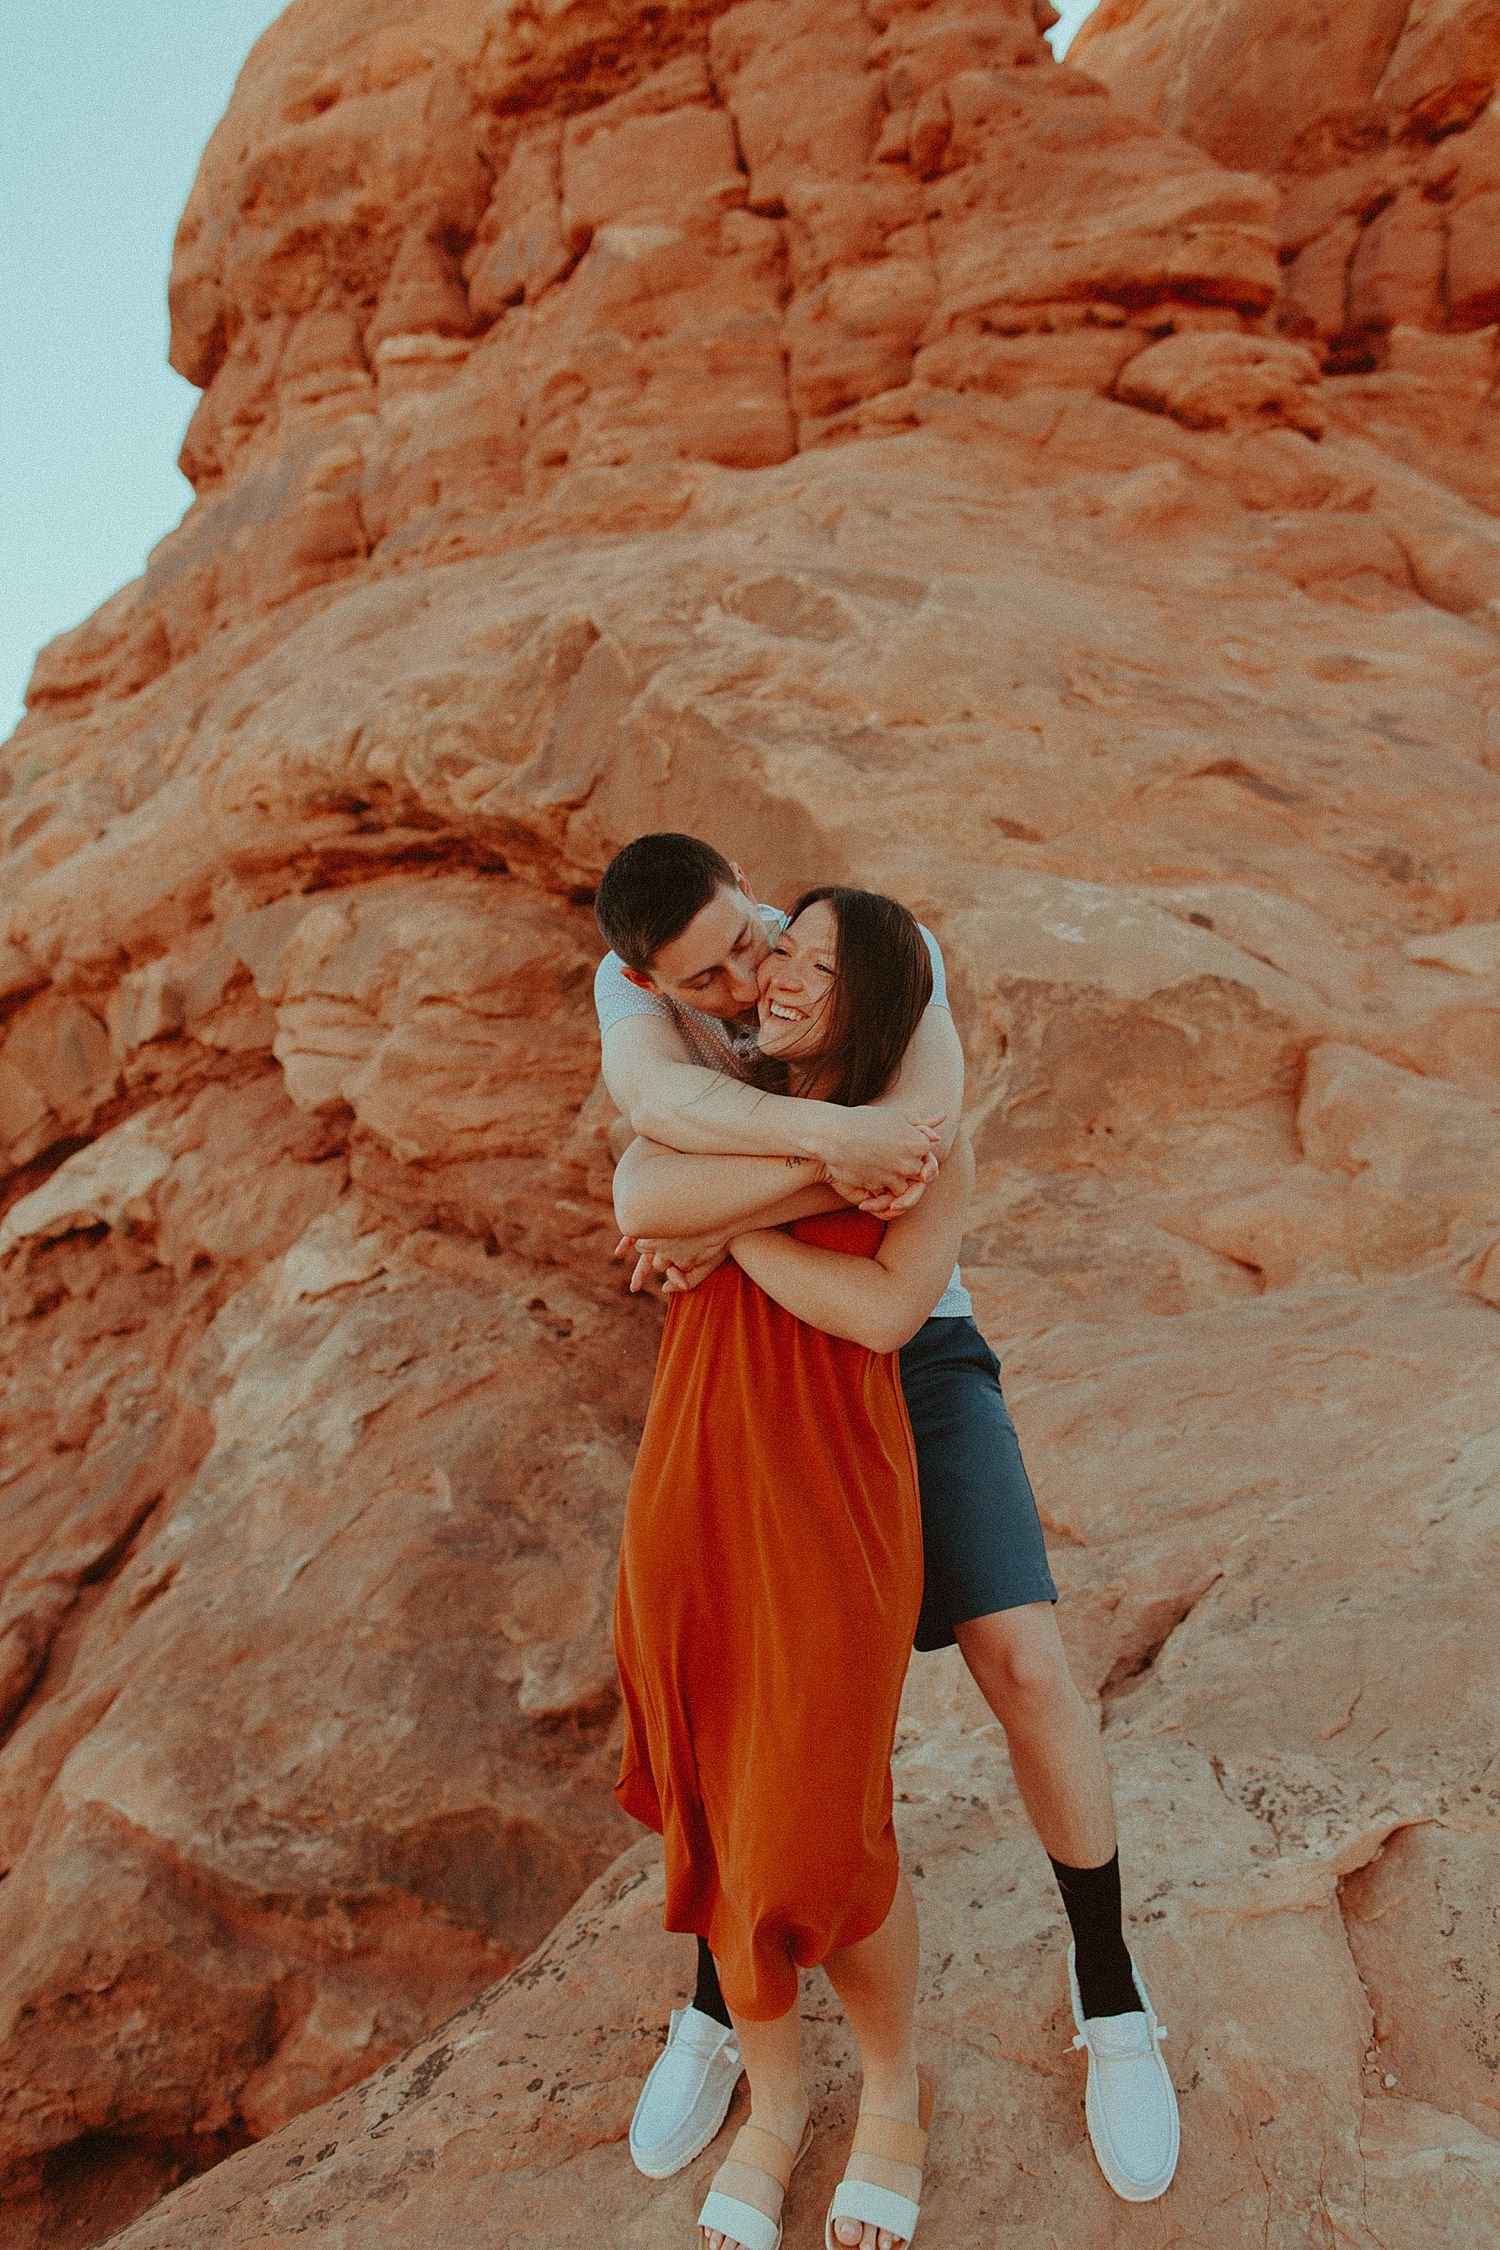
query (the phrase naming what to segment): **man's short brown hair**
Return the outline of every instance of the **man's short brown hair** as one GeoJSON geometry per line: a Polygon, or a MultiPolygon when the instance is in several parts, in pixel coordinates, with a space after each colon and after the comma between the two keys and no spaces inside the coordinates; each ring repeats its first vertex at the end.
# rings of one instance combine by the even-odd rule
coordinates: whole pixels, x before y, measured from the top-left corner
{"type": "Polygon", "coordinates": [[[640,836],[620,850],[606,867],[596,894],[595,915],[601,934],[625,966],[648,975],[657,953],[678,936],[722,887],[736,889],[739,881],[732,865],[707,842],[678,832],[658,832],[640,836]]]}

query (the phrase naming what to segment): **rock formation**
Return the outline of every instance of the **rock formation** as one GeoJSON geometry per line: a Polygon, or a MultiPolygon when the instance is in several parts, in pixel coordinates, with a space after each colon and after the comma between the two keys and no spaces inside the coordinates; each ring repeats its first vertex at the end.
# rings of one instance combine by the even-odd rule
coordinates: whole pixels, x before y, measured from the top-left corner
{"type": "MultiPolygon", "coordinates": [[[[965,1261],[1041,1491],[1080,1675],[1102,1697],[1123,1805],[1136,1937],[1171,2029],[1186,2154],[1171,2199],[1132,2222],[1149,2242],[1467,2246],[1484,2235],[1500,2171],[1493,2056],[1495,1379],[1500,1293],[1500,552],[1485,201],[1494,10],[1460,0],[1352,0],[1299,52],[1303,9],[1110,0],[1065,68],[1045,48],[1046,0],[300,0],[257,46],[204,160],[176,248],[173,359],[204,392],[183,452],[198,498],[139,580],[43,655],[4,766],[0,1269],[8,1406],[0,1471],[0,2151],[8,2242],[147,2246],[573,2241],[580,2209],[614,2241],[687,2242],[700,2173],[649,2189],[621,2144],[684,1954],[658,1931],[657,1859],[613,1807],[608,1596],[656,1321],[609,1263],[607,1105],[593,1083],[591,887],[611,850],[649,825],[706,830],[772,895],[854,871],[907,897],[946,944],[982,1174],[965,1261]]],[[[1121,2221],[1083,2143],[1055,1905],[986,1714],[953,1656],[915,1666],[898,1760],[903,1824],[928,1926],[924,2022],[945,2089],[928,2222],[934,2239],[1108,2245],[1121,2221]]],[[[822,2135],[787,2236],[810,2241],[851,2107],[842,2029],[811,1986],[822,2135]]]]}
{"type": "Polygon", "coordinates": [[[1278,330],[1311,345],[1329,370],[1376,379],[1325,385],[1327,410],[1352,432],[1379,434],[1382,442],[1493,509],[1500,501],[1493,325],[1500,317],[1500,115],[1492,102],[1500,72],[1500,14],[1492,0],[1362,0],[1354,6],[1310,10],[1295,0],[1103,0],[1074,42],[1070,57],[1110,87],[1127,109],[1184,134],[1228,166],[1250,165],[1274,178],[1280,190],[1278,330]]]}

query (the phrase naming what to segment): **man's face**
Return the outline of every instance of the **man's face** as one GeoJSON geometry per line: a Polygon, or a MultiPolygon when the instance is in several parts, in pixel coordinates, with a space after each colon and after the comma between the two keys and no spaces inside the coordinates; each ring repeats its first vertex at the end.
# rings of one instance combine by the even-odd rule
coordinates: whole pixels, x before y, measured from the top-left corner
{"type": "Polygon", "coordinates": [[[741,875],[739,888],[721,887],[679,935],[658,951],[648,976],[627,971],[626,975],[676,1002],[723,1021],[748,1026],[758,1023],[758,971],[771,946],[764,924],[741,875]]]}

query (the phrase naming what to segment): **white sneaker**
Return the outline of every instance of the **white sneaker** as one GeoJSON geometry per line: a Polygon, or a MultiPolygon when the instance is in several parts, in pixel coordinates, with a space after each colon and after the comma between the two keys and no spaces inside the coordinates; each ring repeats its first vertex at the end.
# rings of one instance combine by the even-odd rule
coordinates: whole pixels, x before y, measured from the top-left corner
{"type": "Polygon", "coordinates": [[[690,2163],[709,2145],[721,2128],[744,2064],[735,2034],[694,2006],[672,2011],[667,2044],[648,2075],[638,2100],[629,2132],[630,2153],[638,2170],[651,2179],[666,2179],[690,2163]]]}
{"type": "Polygon", "coordinates": [[[1166,2028],[1158,2023],[1138,1971],[1132,1966],[1133,1980],[1142,2005],[1140,2011],[1084,2019],[1077,1977],[1074,1946],[1068,1952],[1069,1986],[1077,2033],[1072,2046],[1088,2051],[1085,2111],[1089,2137],[1102,2172],[1115,2194],[1130,2202],[1146,2202],[1161,2197],[1173,2179],[1179,2155],[1179,2118],[1175,2091],[1159,2050],[1166,2028]]]}

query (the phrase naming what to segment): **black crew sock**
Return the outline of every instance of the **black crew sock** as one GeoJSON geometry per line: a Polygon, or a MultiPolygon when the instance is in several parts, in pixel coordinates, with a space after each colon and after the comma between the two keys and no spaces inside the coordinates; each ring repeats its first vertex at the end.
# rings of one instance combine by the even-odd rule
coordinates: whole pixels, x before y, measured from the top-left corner
{"type": "Polygon", "coordinates": [[[1075,1967],[1085,2017],[1114,2015],[1139,2010],[1141,2003],[1133,1981],[1131,1959],[1123,1934],[1118,1852],[1104,1865],[1093,1868],[1076,1868],[1051,1860],[1075,1942],[1075,1967]]]}
{"type": "Polygon", "coordinates": [[[732,2028],[731,2019],[724,2000],[714,1959],[706,1942],[700,1936],[697,1940],[698,1954],[698,1967],[697,1980],[692,2006],[728,2029],[732,2028]]]}

